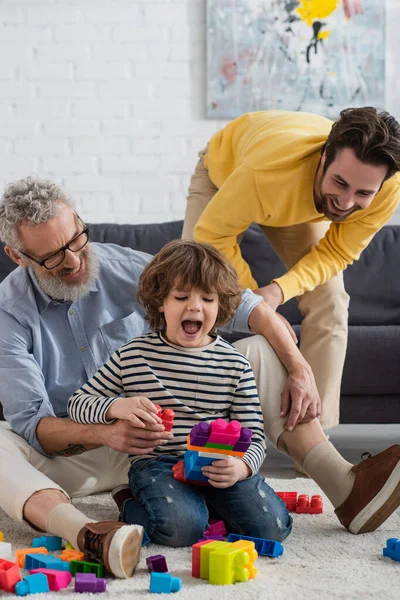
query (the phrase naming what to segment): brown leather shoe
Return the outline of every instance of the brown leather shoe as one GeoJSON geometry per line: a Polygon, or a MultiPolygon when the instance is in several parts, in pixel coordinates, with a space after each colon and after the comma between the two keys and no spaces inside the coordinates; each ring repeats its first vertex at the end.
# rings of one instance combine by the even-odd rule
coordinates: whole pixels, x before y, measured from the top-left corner
{"type": "Polygon", "coordinates": [[[137,564],[139,559],[143,535],[143,527],[139,525],[129,525],[123,522],[109,521],[101,521],[99,522],[87,523],[80,531],[78,535],[78,542],[79,548],[86,556],[99,562],[105,566],[108,571],[118,578],[126,578],[131,577],[137,564]]]}
{"type": "Polygon", "coordinates": [[[367,533],[375,530],[400,506],[400,445],[396,444],[352,467],[355,478],[353,488],[348,497],[335,511],[341,523],[353,534],[367,533]]]}

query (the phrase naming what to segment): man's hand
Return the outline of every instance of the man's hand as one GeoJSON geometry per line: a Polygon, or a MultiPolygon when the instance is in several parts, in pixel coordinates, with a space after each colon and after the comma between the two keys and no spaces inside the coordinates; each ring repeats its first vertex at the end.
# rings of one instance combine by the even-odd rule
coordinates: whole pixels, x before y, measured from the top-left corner
{"type": "Polygon", "coordinates": [[[284,297],[282,291],[280,287],[276,282],[272,282],[272,283],[268,285],[254,290],[254,293],[261,295],[266,303],[275,311],[279,305],[283,303],[284,297]]]}
{"type": "Polygon", "coordinates": [[[308,422],[320,416],[321,408],[321,402],[312,372],[309,366],[304,366],[292,371],[289,375],[281,395],[281,410],[280,417],[284,418],[289,415],[288,419],[284,428],[290,431],[298,424],[308,422]]]}
{"type": "Polygon", "coordinates": [[[171,432],[166,432],[162,424],[147,424],[145,429],[133,426],[131,422],[123,419],[119,419],[109,425],[99,425],[100,430],[99,439],[100,445],[105,445],[119,452],[138,455],[148,454],[156,447],[165,444],[174,437],[171,432]]]}
{"type": "Polygon", "coordinates": [[[106,412],[106,420],[119,419],[127,420],[136,427],[145,428],[150,424],[161,424],[162,422],[161,418],[157,416],[157,410],[154,404],[148,398],[140,396],[135,397],[117,398],[106,412]]]}
{"type": "Polygon", "coordinates": [[[202,471],[203,475],[208,478],[209,483],[216,488],[225,488],[230,487],[237,482],[245,479],[251,475],[251,469],[243,460],[230,456],[225,459],[214,461],[211,465],[203,466],[202,471]]]}

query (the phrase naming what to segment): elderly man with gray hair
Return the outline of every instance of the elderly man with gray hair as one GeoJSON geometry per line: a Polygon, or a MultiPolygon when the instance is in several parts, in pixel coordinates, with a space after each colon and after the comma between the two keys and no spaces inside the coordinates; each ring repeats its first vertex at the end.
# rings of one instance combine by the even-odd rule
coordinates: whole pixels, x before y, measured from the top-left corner
{"type": "MultiPolygon", "coordinates": [[[[119,521],[95,522],[72,505],[71,498],[113,489],[127,482],[128,454],[140,455],[172,440],[174,435],[157,424],[141,429],[124,420],[116,420],[110,425],[86,425],[73,422],[66,417],[68,397],[96,372],[121,344],[149,331],[136,295],[140,275],[150,258],[147,254],[110,244],[94,244],[89,241],[89,230],[75,211],[74,205],[61,188],[51,182],[28,178],[7,186],[0,204],[0,236],[7,254],[19,266],[0,285],[0,369],[2,388],[0,397],[9,429],[0,429],[0,507],[12,518],[39,530],[63,537],[92,558],[103,563],[115,577],[131,577],[138,560],[143,528],[125,523],[123,510],[119,521]]],[[[285,327],[258,295],[246,291],[229,329],[262,334],[236,342],[237,348],[249,358],[256,376],[267,436],[276,447],[296,460],[321,487],[330,499],[342,524],[354,534],[375,530],[400,505],[400,446],[396,445],[354,466],[343,459],[326,437],[317,418],[318,400],[312,375],[285,327]],[[290,413],[281,410],[281,394],[286,385],[291,399],[290,413]]]]}

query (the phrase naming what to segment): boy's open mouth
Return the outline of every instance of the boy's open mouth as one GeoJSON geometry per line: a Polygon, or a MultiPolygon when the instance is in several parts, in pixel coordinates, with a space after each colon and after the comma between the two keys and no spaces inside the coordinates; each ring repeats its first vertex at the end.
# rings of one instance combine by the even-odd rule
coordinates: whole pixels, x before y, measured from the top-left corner
{"type": "Polygon", "coordinates": [[[198,332],[201,328],[202,324],[202,322],[195,320],[185,320],[183,321],[182,322],[182,327],[186,334],[191,335],[198,333],[198,332]]]}

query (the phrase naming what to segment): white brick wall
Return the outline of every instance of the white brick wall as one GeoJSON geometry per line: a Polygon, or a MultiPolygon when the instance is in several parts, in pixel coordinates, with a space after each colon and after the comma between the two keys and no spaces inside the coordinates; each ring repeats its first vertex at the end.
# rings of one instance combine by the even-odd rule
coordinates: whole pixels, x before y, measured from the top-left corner
{"type": "MultiPolygon", "coordinates": [[[[224,125],[225,121],[211,121],[205,118],[205,0],[0,0],[0,186],[31,173],[49,177],[64,185],[76,199],[83,218],[93,222],[150,222],[183,218],[186,192],[199,149],[204,147],[212,133],[224,125]]],[[[396,34],[400,15],[400,0],[387,0],[387,109],[400,119],[400,82],[397,57],[400,52],[400,37],[396,34]]]]}

